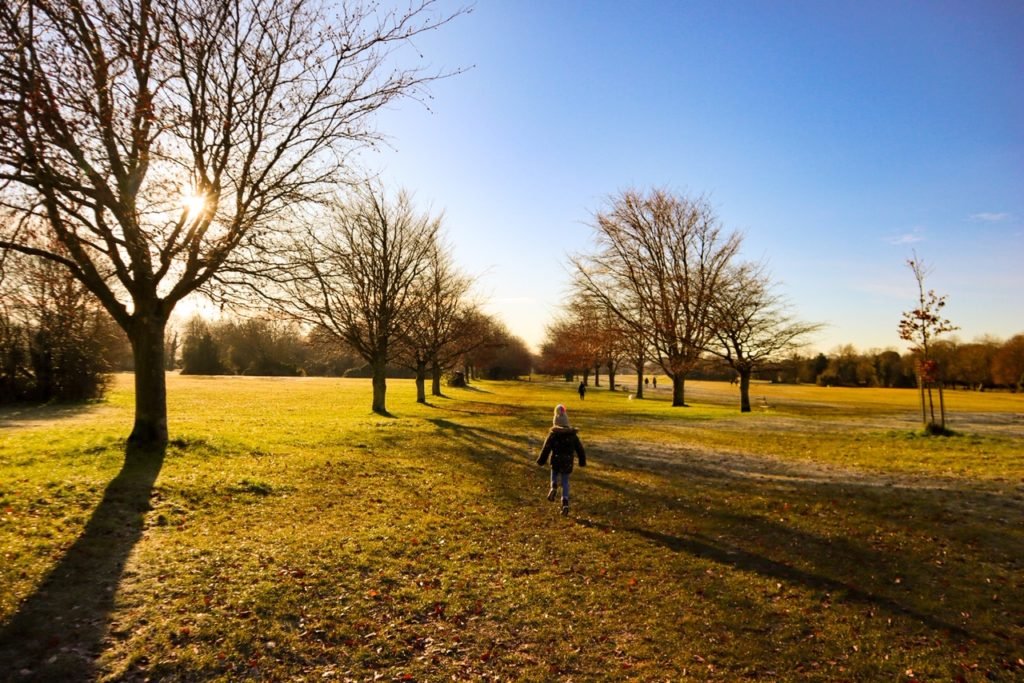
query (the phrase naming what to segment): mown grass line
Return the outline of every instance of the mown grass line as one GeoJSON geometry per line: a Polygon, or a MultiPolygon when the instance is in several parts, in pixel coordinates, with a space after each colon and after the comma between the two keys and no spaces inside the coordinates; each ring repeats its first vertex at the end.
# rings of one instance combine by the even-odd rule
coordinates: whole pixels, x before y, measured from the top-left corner
{"type": "MultiPolygon", "coordinates": [[[[170,378],[172,441],[143,505],[128,486],[110,488],[124,475],[122,435],[130,424],[131,388],[120,381],[107,403],[51,421],[0,427],[1,653],[21,681],[59,676],[122,679],[411,680],[684,680],[1011,680],[1024,675],[1019,643],[1024,642],[1024,477],[1019,440],[998,433],[922,440],[909,431],[866,428],[856,406],[831,410],[836,424],[822,431],[819,410],[792,407],[745,418],[718,401],[673,410],[660,394],[643,402],[596,389],[581,403],[568,385],[540,383],[484,383],[417,406],[410,383],[390,382],[391,419],[369,413],[369,384],[360,381],[170,378]],[[547,473],[533,463],[555,402],[565,402],[589,449],[590,466],[573,474],[573,513],[563,519],[545,499],[547,473]],[[124,561],[49,580],[47,609],[37,608],[39,588],[84,537],[122,552],[124,561]]],[[[888,403],[874,393],[872,415],[903,412],[903,394],[888,403]]]]}

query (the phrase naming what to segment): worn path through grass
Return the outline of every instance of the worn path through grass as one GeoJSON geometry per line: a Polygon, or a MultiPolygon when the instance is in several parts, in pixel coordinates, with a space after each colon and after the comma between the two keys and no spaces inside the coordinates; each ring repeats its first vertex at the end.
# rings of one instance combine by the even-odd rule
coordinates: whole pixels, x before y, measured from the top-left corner
{"type": "Polygon", "coordinates": [[[122,437],[130,426],[131,386],[122,377],[107,403],[38,420],[0,414],[0,657],[10,679],[252,680],[1016,680],[1024,676],[1024,468],[1020,438],[995,431],[968,432],[952,439],[924,439],[876,420],[905,409],[881,397],[862,413],[852,404],[827,408],[833,429],[820,430],[821,407],[806,398],[748,417],[694,388],[689,409],[671,409],[665,400],[628,401],[623,394],[592,390],[581,404],[569,385],[482,383],[421,407],[409,382],[389,382],[390,419],[369,413],[369,383],[351,380],[170,377],[172,444],[154,466],[126,468],[122,437]],[[588,448],[590,466],[573,474],[573,513],[562,519],[545,499],[547,473],[533,463],[556,402],[566,402],[588,448]]]}

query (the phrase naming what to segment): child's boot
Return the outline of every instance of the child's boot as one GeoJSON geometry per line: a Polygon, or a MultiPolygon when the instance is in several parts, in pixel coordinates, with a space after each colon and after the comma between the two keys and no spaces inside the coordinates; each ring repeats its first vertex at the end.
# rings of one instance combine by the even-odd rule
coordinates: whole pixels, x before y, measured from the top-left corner
{"type": "Polygon", "coordinates": [[[567,516],[569,512],[569,500],[565,498],[562,499],[561,513],[563,516],[567,516]]]}
{"type": "Polygon", "coordinates": [[[553,484],[547,495],[547,501],[554,501],[558,492],[556,488],[553,484]]]}

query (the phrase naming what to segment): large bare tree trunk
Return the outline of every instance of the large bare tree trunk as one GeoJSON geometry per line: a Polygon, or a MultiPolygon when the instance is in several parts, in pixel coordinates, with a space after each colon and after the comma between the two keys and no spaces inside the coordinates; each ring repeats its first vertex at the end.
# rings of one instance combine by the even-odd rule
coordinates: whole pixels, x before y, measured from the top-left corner
{"type": "Polygon", "coordinates": [[[682,373],[677,373],[670,376],[672,380],[673,386],[672,390],[673,392],[672,407],[684,407],[686,406],[684,398],[685,394],[685,375],[682,373]]]}
{"type": "Polygon", "coordinates": [[[168,442],[164,335],[166,319],[158,315],[150,314],[140,316],[133,321],[129,333],[135,363],[135,423],[128,440],[129,444],[138,447],[160,447],[168,442]]]}
{"type": "Polygon", "coordinates": [[[740,391],[741,413],[751,412],[751,406],[749,393],[751,376],[752,372],[750,368],[738,369],[740,391]]]}
{"type": "Polygon", "coordinates": [[[373,390],[372,407],[373,412],[384,415],[387,415],[386,404],[386,365],[384,360],[376,360],[371,364],[372,370],[372,386],[373,390]]]}

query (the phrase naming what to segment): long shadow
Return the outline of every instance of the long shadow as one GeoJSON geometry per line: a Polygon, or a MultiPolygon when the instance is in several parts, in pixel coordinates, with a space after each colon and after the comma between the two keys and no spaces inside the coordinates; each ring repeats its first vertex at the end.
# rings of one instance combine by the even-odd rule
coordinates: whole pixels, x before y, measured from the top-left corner
{"type": "MultiPolygon", "coordinates": [[[[720,489],[724,487],[782,495],[789,490],[803,492],[816,500],[841,500],[880,504],[884,501],[888,510],[911,507],[915,496],[929,501],[929,507],[941,506],[943,501],[955,501],[958,507],[973,510],[974,519],[987,517],[985,535],[990,545],[1006,548],[1013,547],[1018,543],[1019,533],[1011,522],[1005,521],[1024,515],[1024,505],[1011,489],[1004,490],[969,487],[956,480],[934,478],[920,487],[899,484],[896,478],[885,480],[868,476],[859,479],[829,480],[826,474],[808,475],[793,465],[781,462],[754,467],[751,460],[736,459],[729,461],[729,466],[700,459],[687,460],[684,455],[675,461],[632,455],[616,454],[614,458],[604,459],[603,468],[637,469],[669,472],[686,477],[687,481],[720,489]]],[[[635,496],[636,492],[603,479],[593,483],[623,495],[635,496]]],[[[600,461],[605,448],[599,447],[591,449],[600,461]]],[[[940,524],[934,531],[938,533],[943,530],[940,524]]]]}
{"type": "MultiPolygon", "coordinates": [[[[533,444],[529,436],[502,432],[487,428],[465,425],[442,418],[427,418],[433,425],[452,442],[461,446],[457,451],[472,462],[472,471],[477,472],[484,480],[495,483],[500,481],[505,474],[504,468],[511,464],[524,468],[535,467],[534,460],[539,452],[541,439],[535,439],[533,444]]],[[[491,494],[518,504],[522,502],[525,493],[516,487],[496,486],[491,494]]]]}
{"type": "Polygon", "coordinates": [[[33,422],[39,420],[59,420],[78,416],[95,408],[96,402],[78,402],[62,403],[54,402],[42,404],[36,404],[22,403],[0,406],[0,429],[14,427],[25,422],[33,422]]]}
{"type": "MultiPolygon", "coordinates": [[[[714,511],[684,496],[667,498],[659,494],[638,491],[598,477],[588,483],[638,501],[643,508],[666,507],[707,518],[712,527],[723,531],[722,536],[692,531],[667,533],[599,511],[589,519],[575,519],[578,524],[603,530],[614,529],[643,538],[676,553],[683,553],[747,572],[832,594],[845,601],[870,606],[914,620],[930,629],[943,632],[961,642],[973,640],[1005,648],[1005,637],[958,623],[954,609],[929,604],[923,593],[943,584],[943,570],[931,568],[930,557],[917,558],[867,547],[848,536],[827,538],[803,531],[799,527],[755,515],[739,515],[717,504],[714,511]],[[784,551],[781,560],[747,547],[744,536],[728,539],[737,530],[752,530],[758,538],[773,540],[775,548],[800,548],[801,563],[784,551]],[[907,564],[915,565],[914,580],[900,595],[880,584],[874,575],[899,576],[907,564]]],[[[798,488],[797,500],[848,500],[858,514],[873,515],[870,502],[862,508],[863,493],[851,496],[849,484],[835,486],[822,481],[788,482],[781,488],[769,482],[744,482],[713,468],[704,473],[711,488],[702,486],[699,498],[714,497],[716,488],[741,496],[745,486],[759,494],[785,501],[795,497],[788,490],[798,488]]],[[[972,586],[945,585],[941,590],[957,597],[969,599],[978,611],[985,609],[988,595],[972,586]]],[[[943,537],[940,524],[909,516],[902,524],[914,524],[918,532],[943,537]]],[[[1012,557],[990,552],[989,561],[1012,572],[1018,563],[1012,557]]],[[[901,497],[899,492],[878,491],[879,496],[901,497]]],[[[997,546],[1009,545],[1005,539],[997,546]]]]}
{"type": "Polygon", "coordinates": [[[464,386],[458,387],[459,389],[478,393],[489,394],[493,394],[493,392],[480,388],[474,385],[467,384],[464,386]]]}
{"type": "Polygon", "coordinates": [[[998,642],[982,634],[973,633],[956,624],[944,620],[934,615],[918,611],[894,599],[871,592],[849,583],[818,574],[744,550],[738,546],[725,545],[700,534],[691,534],[686,537],[671,535],[635,527],[626,527],[622,529],[648,539],[674,552],[684,552],[744,571],[836,594],[848,601],[874,606],[891,613],[907,616],[933,629],[941,630],[966,638],[974,638],[998,642]]]}
{"type": "Polygon", "coordinates": [[[110,483],[82,533],[32,594],[21,605],[10,621],[0,627],[0,680],[7,676],[19,681],[92,681],[98,676],[97,662],[108,628],[117,589],[128,556],[141,537],[153,487],[164,461],[165,449],[140,449],[128,446],[122,470],[110,483]]]}
{"type": "MultiPolygon", "coordinates": [[[[596,516],[589,519],[575,518],[578,524],[606,529],[613,528],[645,539],[676,553],[684,553],[743,571],[834,595],[838,600],[872,607],[896,616],[906,617],[933,631],[945,633],[960,642],[975,640],[1001,647],[1005,645],[998,637],[956,622],[955,613],[926,604],[912,591],[905,595],[894,595],[862,569],[872,566],[884,575],[900,576],[900,558],[861,545],[850,538],[821,538],[790,525],[754,516],[737,515],[725,508],[710,512],[714,525],[723,529],[756,529],[762,538],[778,539],[779,548],[798,547],[807,562],[789,561],[789,555],[774,558],[747,547],[742,538],[730,540],[695,532],[667,533],[622,519],[614,519],[595,509],[596,516]]],[[[510,462],[531,467],[535,445],[528,435],[509,434],[436,417],[429,421],[455,443],[463,446],[462,452],[473,461],[472,469],[486,479],[500,480],[510,462]]],[[[686,472],[690,477],[703,482],[704,495],[712,496],[718,491],[748,488],[770,496],[785,496],[790,488],[804,491],[809,500],[845,499],[856,486],[814,480],[781,482],[749,480],[723,468],[690,461],[685,467],[667,468],[686,472]]],[[[647,509],[676,508],[698,516],[704,508],[689,496],[671,496],[636,490],[599,476],[588,479],[588,485],[611,490],[647,509]]],[[[491,494],[521,504],[530,493],[520,486],[498,486],[491,494]]],[[[593,448],[594,463],[614,468],[603,448],[593,448]]],[[[921,578],[922,586],[930,585],[929,578],[940,578],[928,572],[921,578]]],[[[894,495],[882,489],[877,495],[894,495]]]]}

